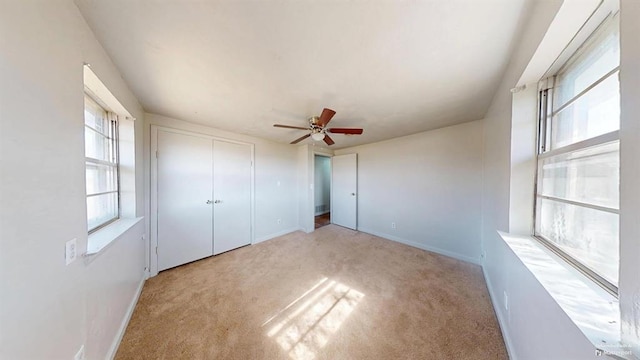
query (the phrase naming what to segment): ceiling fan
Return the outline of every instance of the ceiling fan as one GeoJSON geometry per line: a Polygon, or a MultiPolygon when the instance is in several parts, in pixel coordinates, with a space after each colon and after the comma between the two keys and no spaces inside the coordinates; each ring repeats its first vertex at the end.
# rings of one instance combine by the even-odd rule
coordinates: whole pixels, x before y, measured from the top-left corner
{"type": "Polygon", "coordinates": [[[275,124],[274,127],[294,129],[311,131],[309,133],[291,142],[290,144],[297,144],[310,136],[315,141],[319,141],[323,140],[328,145],[332,145],[335,143],[328,133],[335,134],[360,135],[363,133],[363,129],[359,128],[325,128],[336,112],[328,108],[324,108],[320,116],[314,116],[308,119],[309,123],[309,127],[303,127],[275,124]]]}

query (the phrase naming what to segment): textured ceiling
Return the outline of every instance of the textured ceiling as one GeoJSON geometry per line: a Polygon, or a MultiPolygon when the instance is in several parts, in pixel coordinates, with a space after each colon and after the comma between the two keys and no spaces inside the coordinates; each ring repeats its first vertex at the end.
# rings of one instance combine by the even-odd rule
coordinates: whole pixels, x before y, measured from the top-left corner
{"type": "Polygon", "coordinates": [[[305,133],[298,130],[272,128],[275,122],[305,127],[307,117],[319,114],[325,106],[338,112],[330,125],[336,127],[361,127],[366,130],[362,136],[333,135],[335,149],[383,140],[449,125],[480,119],[485,114],[506,64],[525,8],[526,0],[338,1],[275,1],[76,0],[81,12],[115,63],[146,111],[235,132],[287,143],[305,133]]]}

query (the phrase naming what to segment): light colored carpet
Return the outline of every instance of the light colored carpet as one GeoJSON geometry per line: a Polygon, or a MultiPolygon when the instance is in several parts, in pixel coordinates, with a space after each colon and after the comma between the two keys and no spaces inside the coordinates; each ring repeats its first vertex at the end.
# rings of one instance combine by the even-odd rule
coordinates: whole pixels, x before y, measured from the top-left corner
{"type": "Polygon", "coordinates": [[[308,234],[297,232],[166,271],[147,281],[117,354],[116,359],[443,359],[506,359],[507,355],[480,267],[331,224],[308,234]]]}

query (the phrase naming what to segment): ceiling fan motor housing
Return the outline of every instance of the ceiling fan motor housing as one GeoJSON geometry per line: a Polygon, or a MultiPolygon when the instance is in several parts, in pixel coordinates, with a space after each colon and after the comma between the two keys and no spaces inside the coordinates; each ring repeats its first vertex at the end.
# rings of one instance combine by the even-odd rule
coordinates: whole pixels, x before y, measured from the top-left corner
{"type": "Polygon", "coordinates": [[[314,116],[309,118],[310,129],[312,132],[313,133],[317,133],[324,132],[324,128],[322,126],[318,125],[319,121],[319,117],[318,116],[314,116]]]}

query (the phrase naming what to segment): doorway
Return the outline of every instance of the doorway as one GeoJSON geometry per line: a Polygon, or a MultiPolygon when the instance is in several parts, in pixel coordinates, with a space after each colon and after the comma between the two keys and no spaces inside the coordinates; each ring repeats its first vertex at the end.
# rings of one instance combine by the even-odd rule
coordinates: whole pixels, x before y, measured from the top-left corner
{"type": "Polygon", "coordinates": [[[315,230],[331,223],[331,158],[326,156],[318,155],[314,155],[314,210],[315,230]]]}

